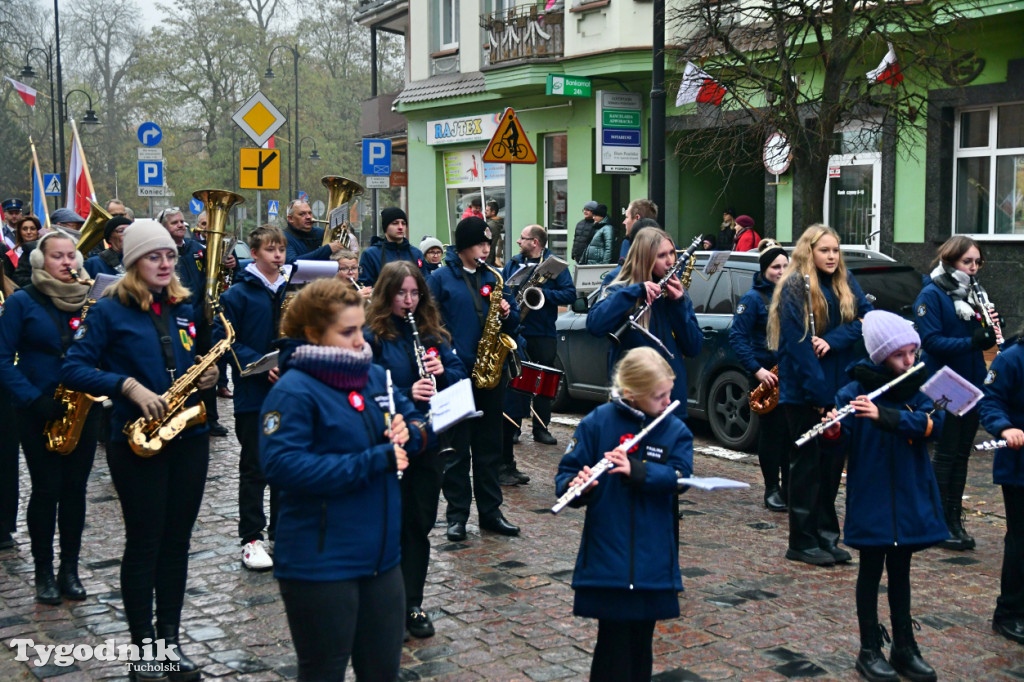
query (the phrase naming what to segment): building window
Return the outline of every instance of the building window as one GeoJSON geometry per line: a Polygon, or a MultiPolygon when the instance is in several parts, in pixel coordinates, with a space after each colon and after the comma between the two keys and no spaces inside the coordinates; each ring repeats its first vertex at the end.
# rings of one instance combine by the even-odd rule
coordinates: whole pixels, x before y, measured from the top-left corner
{"type": "Polygon", "coordinates": [[[567,259],[568,220],[567,207],[567,133],[548,134],[544,138],[544,186],[545,224],[548,234],[548,247],[553,254],[563,259],[567,259]]]}
{"type": "Polygon", "coordinates": [[[983,108],[958,110],[956,116],[954,171],[954,229],[957,234],[988,235],[1024,235],[1024,103],[1010,103],[983,108]]]}
{"type": "Polygon", "coordinates": [[[437,18],[438,36],[438,47],[440,51],[454,49],[458,47],[459,38],[458,31],[459,0],[437,0],[438,14],[437,18]]]}

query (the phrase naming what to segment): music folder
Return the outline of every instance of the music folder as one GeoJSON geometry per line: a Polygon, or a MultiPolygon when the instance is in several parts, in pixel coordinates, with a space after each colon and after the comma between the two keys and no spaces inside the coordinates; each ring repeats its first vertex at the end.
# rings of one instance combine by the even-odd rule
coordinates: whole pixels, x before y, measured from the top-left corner
{"type": "Polygon", "coordinates": [[[241,372],[241,376],[245,377],[268,372],[278,366],[278,360],[279,350],[274,350],[254,362],[248,364],[241,372]]]}
{"type": "Polygon", "coordinates": [[[431,427],[435,433],[440,433],[465,420],[483,416],[483,412],[477,410],[473,396],[471,380],[466,378],[432,396],[430,400],[430,411],[431,427]]]}
{"type": "Polygon", "coordinates": [[[945,365],[923,384],[920,390],[934,401],[936,408],[941,408],[957,416],[962,416],[972,409],[983,397],[982,391],[945,365]]]}

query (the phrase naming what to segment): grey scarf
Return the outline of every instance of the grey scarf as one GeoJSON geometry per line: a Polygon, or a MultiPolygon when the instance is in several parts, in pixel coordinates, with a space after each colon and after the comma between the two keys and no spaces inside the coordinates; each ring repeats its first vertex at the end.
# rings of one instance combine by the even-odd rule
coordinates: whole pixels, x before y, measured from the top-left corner
{"type": "Polygon", "coordinates": [[[51,299],[55,307],[64,312],[76,312],[82,308],[86,302],[90,286],[76,282],[63,282],[55,278],[42,268],[33,268],[31,278],[32,284],[42,293],[51,299]]]}
{"type": "Polygon", "coordinates": [[[953,299],[957,316],[964,320],[971,320],[976,318],[976,312],[969,301],[972,293],[970,287],[970,276],[955,268],[949,268],[940,262],[930,274],[933,282],[948,295],[953,299]]]}

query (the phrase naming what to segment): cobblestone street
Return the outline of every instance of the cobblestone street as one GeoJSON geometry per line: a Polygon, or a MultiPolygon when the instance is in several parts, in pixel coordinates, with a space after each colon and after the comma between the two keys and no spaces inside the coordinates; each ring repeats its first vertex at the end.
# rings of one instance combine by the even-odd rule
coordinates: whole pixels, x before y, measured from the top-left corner
{"type": "MultiPolygon", "coordinates": [[[[820,569],[784,560],[787,517],[764,509],[756,456],[726,459],[699,424],[695,475],[731,477],[751,483],[751,490],[708,493],[690,490],[684,497],[680,555],[685,591],[680,597],[682,618],[659,623],[655,636],[655,680],[780,680],[799,677],[849,680],[860,679],[853,667],[859,644],[854,606],[857,557],[851,565],[820,569]]],[[[403,680],[523,680],[586,679],[597,623],[573,617],[570,583],[584,511],[569,509],[553,517],[553,472],[573,428],[559,423],[551,428],[560,446],[536,446],[526,434],[517,451],[520,468],[534,479],[528,485],[505,489],[505,515],[524,530],[518,539],[479,532],[474,511],[465,543],[447,543],[441,524],[432,534],[433,553],[424,606],[436,623],[436,637],[408,642],[403,655],[403,680]]],[[[246,680],[294,679],[296,668],[282,603],[272,573],[255,574],[242,569],[237,536],[237,442],[231,437],[214,439],[206,494],[194,534],[183,625],[184,649],[204,667],[204,676],[246,680]]],[[[38,644],[99,644],[107,638],[128,641],[117,582],[123,542],[120,513],[101,447],[90,479],[81,576],[90,597],[79,605],[41,606],[34,602],[32,565],[24,519],[29,483],[24,464],[17,549],[0,554],[0,679],[127,679],[123,664],[93,660],[64,667],[17,662],[8,643],[15,638],[30,638],[38,644]]],[[[961,554],[933,548],[917,555],[912,569],[914,614],[923,626],[918,638],[924,656],[946,680],[1024,679],[1024,649],[992,633],[989,622],[997,593],[1004,527],[1001,492],[991,485],[991,453],[974,454],[967,491],[968,527],[977,539],[978,550],[961,554]]],[[[229,402],[221,400],[222,423],[232,428],[229,402]]],[[[885,622],[888,610],[883,597],[879,609],[885,622]]]]}

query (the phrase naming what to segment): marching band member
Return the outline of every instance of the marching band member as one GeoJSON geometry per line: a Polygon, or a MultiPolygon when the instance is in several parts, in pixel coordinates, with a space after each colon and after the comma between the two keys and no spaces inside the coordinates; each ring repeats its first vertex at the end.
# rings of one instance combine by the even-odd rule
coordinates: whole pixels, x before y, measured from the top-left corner
{"type": "MultiPolygon", "coordinates": [[[[429,400],[436,390],[442,390],[467,376],[466,369],[450,347],[450,336],[443,326],[425,280],[417,267],[406,260],[385,264],[378,279],[368,312],[364,335],[373,352],[375,363],[391,371],[395,387],[408,397],[422,414],[430,411],[429,400]],[[417,342],[426,355],[417,359],[415,355],[417,342]],[[408,321],[408,314],[413,314],[415,329],[408,321]],[[421,367],[430,377],[421,376],[421,367]]],[[[423,593],[429,561],[430,545],[428,536],[436,521],[445,457],[438,445],[411,459],[401,481],[402,516],[401,533],[401,562],[405,593],[406,628],[411,635],[420,638],[434,636],[434,626],[422,607],[423,593]]]]}
{"type": "Polygon", "coordinates": [[[364,300],[349,286],[332,278],[309,283],[294,299],[282,321],[281,378],[273,385],[262,407],[260,449],[262,466],[268,482],[279,490],[280,511],[275,548],[275,575],[279,583],[298,660],[300,680],[342,680],[350,656],[358,679],[393,680],[398,674],[403,636],[403,594],[399,546],[401,503],[397,473],[407,469],[409,455],[417,458],[428,444],[427,426],[403,393],[395,392],[396,413],[386,427],[387,391],[384,369],[371,365],[372,353],[363,336],[364,300]]]}
{"type": "Polygon", "coordinates": [[[356,252],[348,250],[342,250],[332,254],[331,259],[337,261],[338,265],[338,271],[336,278],[344,282],[355,286],[360,294],[365,299],[369,299],[372,295],[373,287],[369,286],[362,286],[358,284],[359,272],[358,256],[356,252]]]}
{"type": "MultiPolygon", "coordinates": [[[[923,357],[931,373],[947,365],[959,375],[980,388],[986,375],[984,352],[997,344],[994,329],[982,324],[980,312],[973,300],[971,285],[984,262],[980,245],[971,238],[957,235],[949,239],[939,248],[930,282],[919,294],[914,304],[915,322],[922,338],[923,357]]],[[[943,548],[962,551],[975,548],[975,540],[962,526],[963,497],[970,456],[979,421],[979,414],[976,407],[963,416],[948,415],[942,436],[934,447],[933,461],[945,515],[951,538],[940,544],[943,548]]]]}
{"type": "Polygon", "coordinates": [[[675,376],[669,364],[653,348],[641,347],[628,350],[614,372],[612,400],[583,417],[558,467],[555,482],[558,496],[571,486],[584,484],[593,466],[606,457],[616,465],[605,476],[591,484],[572,506],[586,505],[586,515],[572,585],[575,592],[573,615],[598,619],[598,633],[590,673],[591,681],[642,681],[651,680],[653,633],[656,621],[680,616],[678,592],[682,591],[674,501],[679,476],[691,476],[693,465],[692,435],[682,420],[666,419],[628,453],[619,447],[669,406],[675,376]]]}
{"type": "Polygon", "coordinates": [[[133,220],[121,215],[109,219],[104,227],[104,239],[109,246],[96,255],[87,259],[84,266],[90,277],[94,278],[101,273],[113,275],[124,274],[124,268],[122,261],[124,233],[133,220]]]}
{"type": "Polygon", "coordinates": [[[324,228],[314,226],[312,208],[307,202],[300,199],[290,201],[286,211],[286,224],[285,233],[288,244],[286,262],[290,264],[300,259],[307,260],[328,260],[332,254],[344,249],[341,242],[337,241],[321,246],[324,235],[324,228]]]}
{"type": "MultiPolygon", "coordinates": [[[[475,496],[481,528],[507,536],[518,535],[520,529],[506,520],[501,511],[503,497],[498,480],[501,457],[500,439],[494,438],[502,429],[502,411],[506,383],[505,378],[495,387],[488,390],[473,386],[474,403],[483,416],[454,428],[452,436],[454,451],[445,466],[443,489],[447,502],[447,538],[454,543],[466,539],[466,526],[472,501],[475,496]],[[469,479],[472,466],[472,487],[469,479]]],[[[456,354],[471,372],[477,360],[477,348],[491,309],[491,297],[496,281],[494,273],[477,263],[489,255],[491,234],[483,219],[471,216],[461,220],[456,227],[456,244],[445,263],[429,277],[428,284],[446,327],[453,337],[456,354]]],[[[504,291],[500,306],[501,331],[514,335],[519,323],[519,310],[509,291],[504,291]]]]}
{"type": "Polygon", "coordinates": [[[992,621],[994,631],[1015,642],[1024,644],[1024,469],[1021,465],[1021,449],[1024,445],[1024,344],[1024,336],[1018,336],[1015,342],[1008,343],[1003,351],[993,360],[983,385],[985,396],[979,405],[980,421],[988,432],[1006,441],[1007,446],[996,451],[993,463],[993,483],[1001,486],[1005,510],[1006,531],[999,592],[992,621]]]}
{"type": "MultiPolygon", "coordinates": [[[[281,308],[284,300],[287,280],[280,270],[286,259],[287,242],[284,233],[277,227],[264,225],[251,232],[248,241],[254,260],[239,272],[233,284],[220,298],[225,317],[237,332],[232,348],[240,364],[233,397],[236,435],[240,445],[238,502],[239,516],[238,531],[242,547],[242,562],[246,569],[257,571],[270,569],[274,564],[263,543],[265,528],[269,542],[274,542],[278,505],[278,492],[271,487],[269,526],[264,509],[264,494],[267,484],[259,463],[259,420],[261,406],[273,383],[278,377],[278,369],[246,377],[240,375],[248,364],[255,362],[270,351],[279,335],[281,308]]],[[[218,318],[213,329],[214,343],[226,338],[226,330],[218,318]]]]}
{"type": "MultiPolygon", "coordinates": [[[[825,409],[831,407],[846,367],[855,359],[861,337],[861,318],[871,307],[854,278],[847,271],[840,251],[838,234],[828,226],[817,224],[806,229],[792,250],[791,260],[774,291],[768,319],[768,348],[779,354],[779,409],[783,409],[790,434],[801,434],[818,423],[825,409]],[[813,317],[808,315],[805,284],[809,281],[813,317]]],[[[851,560],[851,554],[838,547],[839,527],[835,501],[843,471],[843,457],[824,454],[814,439],[802,447],[790,451],[789,488],[789,545],[785,558],[816,565],[830,565],[851,560]]]]}
{"type": "Polygon", "coordinates": [[[360,256],[360,273],[358,279],[359,283],[366,286],[374,286],[383,266],[390,262],[402,260],[411,262],[422,270],[424,266],[423,254],[419,249],[411,245],[408,238],[408,220],[404,211],[396,207],[387,207],[380,212],[381,224],[384,228],[384,237],[374,236],[369,247],[364,250],[360,256]]]}
{"type": "MultiPolygon", "coordinates": [[[[739,300],[729,333],[730,343],[740,362],[751,376],[751,389],[760,384],[769,390],[778,389],[778,377],[770,371],[778,364],[778,354],[767,348],[767,328],[769,308],[774,290],[789,261],[786,251],[773,241],[765,240],[766,247],[759,256],[759,272],[754,274],[752,286],[739,300]]],[[[776,409],[759,415],[758,458],[764,482],[764,504],[770,511],[784,512],[787,508],[786,501],[788,493],[788,456],[789,446],[783,410],[776,409]]]]}
{"type": "Polygon", "coordinates": [[[638,230],[618,276],[605,287],[601,297],[589,312],[586,323],[587,331],[596,336],[602,336],[613,332],[622,325],[637,306],[646,302],[651,304],[650,310],[638,323],[649,331],[645,334],[633,328],[627,329],[619,344],[611,343],[609,351],[609,370],[613,368],[622,355],[631,348],[642,346],[657,347],[652,337],[659,339],[671,356],[666,359],[678,378],[673,388],[672,398],[680,400],[683,407],[687,404],[687,384],[684,357],[694,357],[700,353],[702,336],[690,299],[678,278],[674,276],[661,287],[657,284],[676,262],[676,247],[669,235],[659,228],[649,227],[638,230]]]}
{"type": "Polygon", "coordinates": [[[77,446],[68,456],[48,450],[45,423],[63,416],[63,406],[54,396],[62,363],[81,320],[81,313],[89,292],[89,286],[78,282],[71,275],[72,269],[81,271],[82,259],[72,240],[59,233],[51,233],[43,238],[30,256],[32,263],[32,283],[7,298],[0,321],[0,381],[16,402],[16,416],[32,484],[26,519],[30,536],[35,570],[36,601],[43,604],[60,604],[63,597],[76,601],[84,600],[87,595],[78,578],[78,563],[85,518],[87,481],[95,455],[98,411],[93,411],[87,419],[77,446]],[[53,571],[53,544],[55,528],[60,525],[60,565],[55,583],[53,571]],[[18,365],[14,364],[15,353],[19,356],[18,365]]]}
{"type": "Polygon", "coordinates": [[[921,340],[910,322],[890,312],[876,310],[867,312],[862,322],[864,342],[870,357],[849,368],[851,382],[840,389],[835,399],[836,405],[853,405],[856,414],[825,431],[823,448],[840,450],[849,456],[844,542],[859,551],[860,559],[856,590],[856,607],[861,643],[856,669],[869,680],[899,680],[898,673],[912,680],[936,680],[935,670],[922,658],[912,630],[910,566],[913,554],[949,537],[940,513],[939,492],[928,455],[927,442],[939,435],[945,415],[920,389],[927,377],[920,373],[909,377],[872,401],[865,396],[913,368],[921,340]],[[887,592],[892,630],[892,650],[888,663],[882,654],[883,632],[878,621],[878,594],[883,567],[887,573],[887,592]]]}
{"type": "MultiPolygon", "coordinates": [[[[174,271],[179,249],[165,228],[153,220],[137,220],[125,233],[124,248],[125,275],[90,309],[87,320],[79,328],[59,378],[68,389],[112,397],[114,406],[107,452],[108,466],[121,506],[125,527],[125,549],[121,565],[121,591],[132,642],[141,647],[146,639],[160,638],[177,651],[175,682],[199,679],[200,670],[178,647],[179,625],[186,584],[190,538],[204,492],[209,456],[208,426],[194,425],[164,444],[162,450],[147,458],[134,454],[127,441],[123,428],[142,416],[149,420],[163,417],[169,407],[163,395],[189,369],[195,356],[195,331],[189,290],[182,286],[174,271]],[[156,631],[153,626],[153,595],[156,599],[156,631]]],[[[165,672],[142,667],[130,671],[134,680],[162,680],[165,672]]],[[[215,386],[218,372],[215,365],[202,374],[198,383],[200,390],[215,386]]],[[[187,404],[197,404],[195,394],[187,404]]]]}

